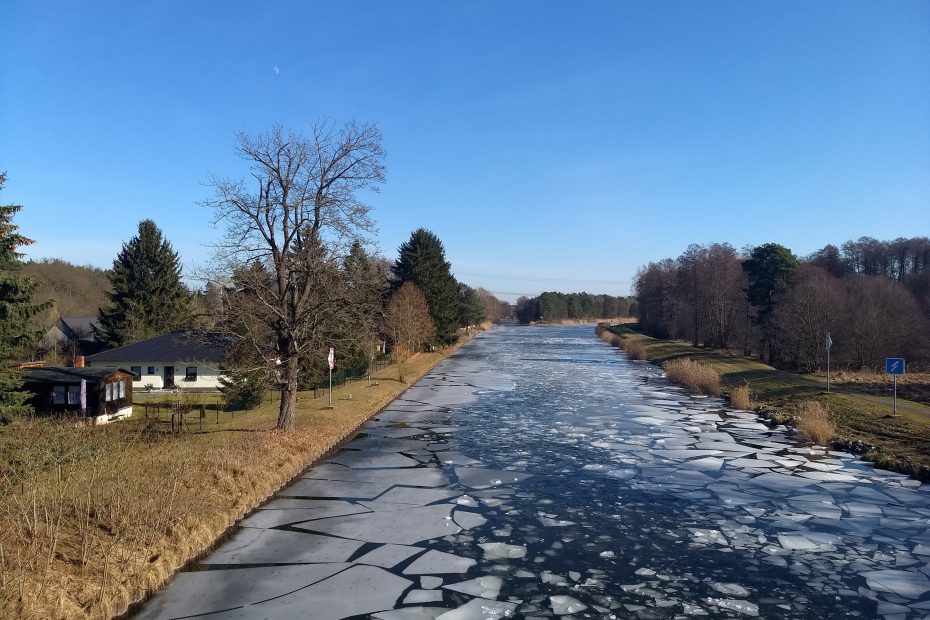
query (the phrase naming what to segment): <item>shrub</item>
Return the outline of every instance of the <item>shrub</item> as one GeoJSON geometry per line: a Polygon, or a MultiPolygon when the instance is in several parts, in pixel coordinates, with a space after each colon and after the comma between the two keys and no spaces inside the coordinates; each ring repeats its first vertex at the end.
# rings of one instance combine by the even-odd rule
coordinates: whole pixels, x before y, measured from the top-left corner
{"type": "Polygon", "coordinates": [[[646,359],[646,348],[644,343],[640,340],[627,339],[622,341],[621,345],[624,351],[631,360],[641,360],[646,359]]]}
{"type": "Polygon", "coordinates": [[[729,396],[731,406],[738,409],[748,410],[752,408],[752,405],[748,383],[731,389],[729,396]]]}
{"type": "Polygon", "coordinates": [[[825,445],[836,435],[836,428],[829,418],[827,410],[818,401],[802,401],[798,407],[798,415],[796,426],[803,436],[811,442],[821,445],[825,445]]]}
{"type": "Polygon", "coordinates": [[[663,367],[670,379],[700,393],[713,396],[719,395],[721,391],[719,372],[711,368],[689,359],[677,359],[665,363],[663,367]]]}

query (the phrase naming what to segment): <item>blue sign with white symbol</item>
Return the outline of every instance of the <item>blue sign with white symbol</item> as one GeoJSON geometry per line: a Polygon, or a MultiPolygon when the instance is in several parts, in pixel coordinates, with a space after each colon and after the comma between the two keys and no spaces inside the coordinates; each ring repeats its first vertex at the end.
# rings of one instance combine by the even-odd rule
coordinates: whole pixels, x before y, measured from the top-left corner
{"type": "Polygon", "coordinates": [[[905,375],[905,362],[904,358],[886,358],[885,363],[885,370],[886,374],[895,375],[905,375]]]}

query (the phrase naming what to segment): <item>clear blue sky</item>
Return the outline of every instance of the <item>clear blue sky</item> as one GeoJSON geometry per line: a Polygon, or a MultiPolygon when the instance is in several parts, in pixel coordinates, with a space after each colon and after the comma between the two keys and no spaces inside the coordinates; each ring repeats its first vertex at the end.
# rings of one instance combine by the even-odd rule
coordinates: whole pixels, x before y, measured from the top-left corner
{"type": "Polygon", "coordinates": [[[211,195],[204,183],[209,172],[240,176],[242,165],[233,155],[235,131],[260,132],[277,123],[304,129],[319,117],[377,123],[383,132],[389,176],[382,192],[371,197],[382,250],[389,257],[417,226],[437,232],[460,280],[498,292],[535,294],[544,289],[626,293],[638,265],[681,252],[689,242],[727,241],[738,247],[775,240],[801,254],[863,235],[885,238],[930,234],[930,1],[591,2],[56,2],[4,0],[0,3],[0,168],[10,176],[0,202],[25,205],[17,223],[38,242],[29,253],[108,267],[141,218],[154,218],[191,268],[208,260],[209,212],[195,204],[211,195]]]}

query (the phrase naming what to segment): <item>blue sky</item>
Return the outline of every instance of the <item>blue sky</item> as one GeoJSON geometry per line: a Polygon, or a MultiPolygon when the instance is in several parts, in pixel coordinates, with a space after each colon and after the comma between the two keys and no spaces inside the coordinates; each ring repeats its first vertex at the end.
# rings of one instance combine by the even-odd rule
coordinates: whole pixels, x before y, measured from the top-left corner
{"type": "Polygon", "coordinates": [[[206,243],[218,236],[198,202],[210,196],[207,175],[241,176],[242,164],[233,153],[235,131],[260,132],[277,123],[303,130],[319,117],[377,123],[383,133],[389,178],[381,193],[371,196],[381,249],[389,258],[412,230],[423,225],[440,235],[459,280],[500,293],[534,294],[544,290],[626,293],[640,264],[678,254],[691,242],[727,241],[737,247],[776,241],[800,254],[864,235],[885,238],[930,234],[930,2],[920,1],[636,2],[58,2],[4,0],[0,5],[0,167],[10,177],[0,201],[25,205],[17,223],[38,242],[29,253],[107,267],[142,218],[154,218],[191,268],[208,262],[206,243]]]}

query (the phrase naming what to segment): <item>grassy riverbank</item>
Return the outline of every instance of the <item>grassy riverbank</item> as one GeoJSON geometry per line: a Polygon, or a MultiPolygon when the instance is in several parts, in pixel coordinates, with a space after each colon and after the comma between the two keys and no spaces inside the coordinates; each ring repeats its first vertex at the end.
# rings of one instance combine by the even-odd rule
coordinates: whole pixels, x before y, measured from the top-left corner
{"type": "Polygon", "coordinates": [[[791,423],[803,401],[815,401],[826,407],[837,432],[836,445],[865,451],[865,458],[882,467],[916,475],[925,480],[930,480],[930,407],[898,397],[898,416],[892,416],[892,398],[875,394],[874,384],[866,388],[851,381],[831,385],[831,392],[827,394],[825,376],[796,374],[776,369],[760,362],[724,351],[695,348],[684,342],[651,338],[635,331],[635,325],[621,325],[608,328],[636,357],[660,364],[676,359],[690,359],[711,367],[719,373],[723,389],[728,392],[748,384],[753,405],[767,415],[781,421],[791,423]]]}
{"type": "Polygon", "coordinates": [[[252,411],[234,413],[209,411],[205,419],[188,420],[183,434],[165,433],[164,426],[143,418],[140,406],[131,420],[100,427],[82,427],[45,421],[23,422],[0,428],[0,567],[0,618],[108,618],[124,612],[129,605],[165,583],[185,563],[207,550],[224,531],[319,458],[354,434],[360,426],[409,387],[399,377],[413,383],[456,349],[422,354],[402,364],[389,366],[373,376],[371,388],[364,379],[334,390],[334,409],[326,409],[328,399],[301,392],[295,430],[287,433],[274,430],[278,403],[269,401],[252,411]]]}

